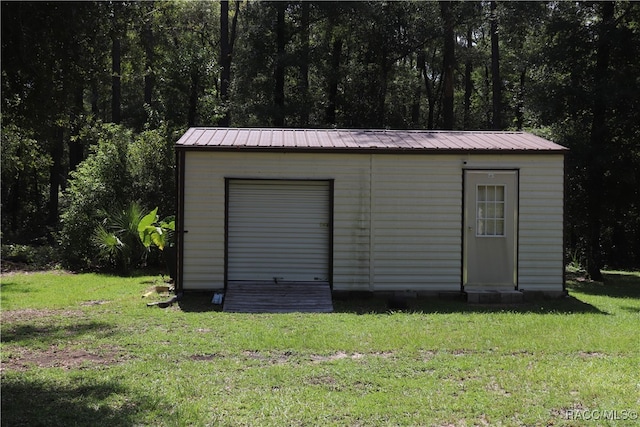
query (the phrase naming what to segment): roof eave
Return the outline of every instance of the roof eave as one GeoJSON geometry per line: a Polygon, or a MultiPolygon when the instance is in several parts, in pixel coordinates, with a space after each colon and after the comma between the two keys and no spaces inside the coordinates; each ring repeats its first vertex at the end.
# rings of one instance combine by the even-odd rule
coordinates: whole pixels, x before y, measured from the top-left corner
{"type": "Polygon", "coordinates": [[[568,148],[556,149],[489,149],[437,148],[407,149],[389,148],[360,148],[344,147],[346,148],[334,147],[329,148],[323,147],[272,147],[222,146],[198,145],[183,145],[177,144],[175,147],[176,151],[192,151],[225,152],[275,153],[332,153],[355,154],[412,154],[417,155],[440,154],[451,154],[455,155],[466,154],[499,154],[503,155],[514,154],[542,155],[559,154],[565,154],[569,152],[568,148]]]}

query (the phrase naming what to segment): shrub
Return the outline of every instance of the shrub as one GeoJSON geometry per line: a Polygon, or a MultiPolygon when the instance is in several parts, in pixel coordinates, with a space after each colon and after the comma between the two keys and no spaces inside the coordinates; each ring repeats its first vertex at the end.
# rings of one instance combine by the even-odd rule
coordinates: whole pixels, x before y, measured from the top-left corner
{"type": "Polygon", "coordinates": [[[13,263],[18,264],[20,269],[24,268],[38,270],[51,268],[57,265],[59,259],[59,255],[55,247],[45,245],[41,246],[33,245],[11,244],[2,245],[1,250],[3,265],[3,271],[7,268],[11,269],[10,264],[8,267],[7,263],[13,263]]]}
{"type": "Polygon", "coordinates": [[[115,218],[135,203],[140,212],[151,206],[161,206],[164,212],[172,212],[175,206],[175,159],[173,153],[173,141],[165,127],[155,130],[149,130],[137,135],[124,127],[112,124],[95,123],[83,130],[81,136],[83,140],[94,141],[88,156],[71,175],[69,185],[63,199],[61,220],[62,228],[59,237],[64,264],[68,267],[79,268],[108,265],[127,269],[145,261],[144,258],[119,253],[117,241],[107,237],[118,233],[106,225],[113,225],[115,218]],[[95,231],[103,223],[104,230],[95,231]],[[118,257],[128,258],[126,262],[118,257]]]}
{"type": "Polygon", "coordinates": [[[40,145],[32,133],[12,124],[7,124],[3,120],[1,135],[1,157],[1,199],[3,214],[1,218],[3,239],[17,239],[28,241],[46,236],[46,218],[47,214],[46,203],[48,195],[49,173],[52,159],[40,145]]]}
{"type": "Polygon", "coordinates": [[[164,126],[159,129],[146,131],[138,135],[130,146],[128,156],[128,168],[130,172],[132,181],[132,188],[142,206],[150,209],[156,206],[161,206],[163,212],[175,212],[175,168],[174,139],[164,126]]]}
{"type": "Polygon", "coordinates": [[[90,154],[71,175],[68,188],[66,192],[61,220],[60,244],[64,262],[70,268],[81,268],[95,265],[99,258],[98,250],[92,243],[92,233],[95,228],[104,218],[104,213],[114,206],[124,206],[132,196],[131,177],[127,166],[128,148],[133,139],[130,131],[119,126],[108,124],[98,124],[86,130],[97,143],[90,148],[90,154]]]}

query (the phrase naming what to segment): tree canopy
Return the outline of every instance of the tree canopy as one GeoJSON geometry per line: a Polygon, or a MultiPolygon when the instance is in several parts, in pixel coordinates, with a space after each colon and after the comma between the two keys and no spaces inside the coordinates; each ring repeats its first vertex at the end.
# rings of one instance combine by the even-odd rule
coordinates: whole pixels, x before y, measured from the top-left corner
{"type": "Polygon", "coordinates": [[[2,239],[21,242],[71,242],[61,221],[82,207],[94,210],[83,214],[95,219],[99,210],[136,201],[150,209],[159,204],[166,215],[173,211],[173,141],[189,126],[255,126],[485,130],[529,130],[571,148],[567,160],[566,240],[570,257],[587,266],[596,279],[602,266],[640,268],[640,2],[483,2],[363,1],[353,2],[277,1],[175,1],[2,2],[2,239]],[[96,186],[91,207],[83,206],[89,196],[78,193],[96,186]],[[111,149],[125,158],[104,160],[111,149]],[[116,189],[104,189],[119,179],[126,181],[116,189]],[[122,174],[95,177],[99,171],[122,174]]]}

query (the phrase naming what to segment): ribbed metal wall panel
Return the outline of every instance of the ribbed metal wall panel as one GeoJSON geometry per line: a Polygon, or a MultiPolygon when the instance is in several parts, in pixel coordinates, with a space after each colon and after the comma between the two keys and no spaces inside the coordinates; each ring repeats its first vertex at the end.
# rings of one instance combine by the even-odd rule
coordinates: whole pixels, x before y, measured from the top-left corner
{"type": "Polygon", "coordinates": [[[328,181],[242,180],[233,179],[229,181],[228,192],[228,281],[252,280],[265,281],[329,281],[330,203],[330,187],[328,181]]]}
{"type": "Polygon", "coordinates": [[[461,195],[462,181],[459,158],[455,156],[424,157],[420,156],[387,155],[374,157],[372,163],[372,281],[374,290],[389,291],[418,290],[425,291],[460,290],[461,252],[461,229],[462,201],[461,195]]]}

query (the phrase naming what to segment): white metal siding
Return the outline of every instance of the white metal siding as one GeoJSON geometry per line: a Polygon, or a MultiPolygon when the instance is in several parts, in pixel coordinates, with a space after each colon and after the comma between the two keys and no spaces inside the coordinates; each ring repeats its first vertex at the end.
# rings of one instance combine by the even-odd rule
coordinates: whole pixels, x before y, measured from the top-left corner
{"type": "Polygon", "coordinates": [[[228,280],[287,281],[329,281],[330,204],[329,181],[234,180],[230,180],[228,190],[228,280]]]}
{"type": "Polygon", "coordinates": [[[416,290],[431,291],[460,289],[461,256],[461,230],[462,200],[461,196],[462,178],[458,156],[423,156],[387,155],[374,157],[372,165],[372,198],[373,286],[375,290],[416,290]]]}
{"type": "Polygon", "coordinates": [[[276,153],[186,152],[185,197],[184,274],[183,281],[184,289],[219,289],[224,285],[224,194],[225,178],[256,178],[260,179],[321,180],[334,179],[333,282],[335,290],[460,290],[461,271],[462,168],[518,169],[520,173],[519,270],[519,288],[531,290],[562,290],[563,156],[559,154],[543,155],[459,155],[455,154],[413,155],[325,153],[276,153]]]}

